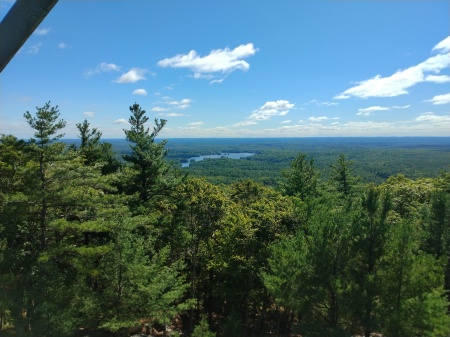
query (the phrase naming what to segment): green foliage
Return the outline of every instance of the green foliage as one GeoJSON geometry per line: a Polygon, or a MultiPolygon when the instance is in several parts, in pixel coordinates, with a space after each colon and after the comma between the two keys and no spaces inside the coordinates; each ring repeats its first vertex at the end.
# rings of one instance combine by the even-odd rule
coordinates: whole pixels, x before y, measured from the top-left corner
{"type": "Polygon", "coordinates": [[[35,116],[33,117],[30,112],[27,111],[24,115],[28,123],[35,131],[34,136],[36,140],[37,145],[42,148],[42,147],[55,141],[59,139],[65,135],[63,134],[55,134],[65,127],[66,123],[63,119],[59,120],[58,119],[60,115],[58,108],[58,106],[54,107],[50,107],[50,102],[48,102],[42,107],[36,107],[37,111],[35,116]]]}
{"type": "Polygon", "coordinates": [[[102,165],[101,169],[103,174],[107,174],[115,172],[119,169],[120,165],[119,161],[116,159],[115,154],[110,143],[100,142],[102,134],[97,128],[90,128],[90,125],[86,119],[81,123],[76,124],[76,126],[79,131],[80,145],[78,149],[77,149],[83,158],[86,165],[91,166],[98,164],[102,165]]]}
{"type": "Polygon", "coordinates": [[[289,195],[295,195],[304,200],[308,197],[314,197],[317,193],[319,174],[314,165],[314,158],[307,159],[306,154],[300,153],[292,162],[289,170],[285,170],[283,174],[286,180],[285,184],[282,186],[285,193],[289,195]]]}
{"type": "Polygon", "coordinates": [[[129,119],[131,126],[130,130],[124,130],[126,136],[126,140],[130,143],[131,153],[123,155],[123,159],[127,162],[131,164],[130,181],[125,183],[125,188],[129,194],[137,194],[141,202],[145,204],[150,201],[169,195],[180,181],[178,176],[171,166],[164,159],[167,153],[165,146],[167,141],[155,142],[155,138],[163,128],[167,121],[163,119],[155,119],[155,124],[151,133],[149,128],[145,128],[145,124],[148,120],[146,113],[136,102],[130,109],[131,115],[129,119]]]}
{"type": "Polygon", "coordinates": [[[98,306],[95,311],[101,323],[100,326],[109,330],[113,331],[139,324],[139,319],[150,317],[156,322],[167,324],[172,320],[179,311],[186,308],[180,301],[181,297],[186,290],[184,279],[180,274],[182,266],[179,262],[167,266],[168,252],[167,248],[150,258],[148,257],[149,243],[134,235],[120,224],[116,231],[115,236],[108,252],[103,256],[99,266],[97,281],[102,287],[102,296],[98,298],[98,306]]]}
{"type": "Polygon", "coordinates": [[[346,159],[345,155],[341,154],[336,164],[331,165],[332,170],[330,178],[334,181],[337,186],[337,191],[341,193],[345,196],[349,196],[352,191],[353,186],[356,180],[352,173],[352,168],[353,162],[346,159]]]}
{"type": "Polygon", "coordinates": [[[202,318],[199,323],[195,328],[192,334],[190,335],[193,337],[215,337],[216,335],[215,333],[210,330],[207,320],[206,316],[202,316],[202,318]]]}
{"type": "Polygon", "coordinates": [[[400,220],[390,227],[385,255],[383,259],[384,268],[380,270],[381,290],[380,299],[381,303],[379,312],[384,331],[387,336],[411,336],[415,335],[438,336],[446,336],[450,331],[450,319],[447,313],[448,302],[443,289],[443,267],[441,262],[430,255],[420,251],[420,230],[415,222],[400,220]],[[435,326],[436,323],[443,324],[435,326]]]}
{"type": "MultiPolygon", "coordinates": [[[[192,165],[192,172],[204,172],[230,185],[216,185],[203,178],[185,178],[167,162],[166,142],[155,139],[166,124],[166,120],[156,120],[152,131],[145,127],[149,119],[137,103],[131,106],[130,129],[124,131],[131,150],[123,156],[126,163],[118,166],[110,143],[101,143],[101,132],[85,121],[76,125],[80,133],[80,147],[68,146],[60,140],[65,122],[59,118],[58,108],[46,103],[33,117],[28,111],[24,116],[36,133],[28,143],[9,134],[0,137],[0,336],[6,327],[16,336],[76,336],[82,328],[86,335],[126,335],[140,331],[145,326],[167,326],[193,336],[215,336],[211,329],[217,326],[222,336],[259,336],[299,331],[304,336],[340,336],[381,334],[385,336],[448,336],[450,332],[449,306],[450,274],[450,175],[446,172],[435,178],[412,179],[410,175],[388,176],[387,158],[421,153],[417,150],[390,148],[383,162],[373,163],[381,152],[369,150],[362,166],[360,154],[364,146],[342,150],[350,140],[337,140],[325,153],[323,140],[250,140],[244,144],[239,140],[227,140],[227,149],[216,149],[225,140],[214,140],[195,151],[234,152],[254,152],[256,156],[238,161],[223,159],[201,163],[209,171],[196,171],[197,164],[192,165]],[[381,184],[356,184],[353,172],[365,172],[367,177],[389,178],[381,184]],[[283,174],[273,173],[287,167],[283,174]],[[330,179],[324,184],[318,177],[330,179]]],[[[183,149],[192,152],[191,144],[199,140],[189,140],[183,149]]],[[[392,161],[396,171],[400,171],[398,162],[392,161]]],[[[412,156],[411,165],[418,165],[412,156]]]]}
{"type": "Polygon", "coordinates": [[[277,299],[279,303],[292,309],[304,318],[305,322],[300,328],[303,333],[313,333],[338,336],[343,335],[348,328],[348,288],[349,280],[348,271],[351,254],[349,247],[351,240],[351,224],[347,214],[343,209],[335,208],[329,203],[333,200],[322,199],[315,207],[314,214],[304,228],[296,233],[293,237],[289,237],[272,246],[272,254],[269,260],[270,272],[263,274],[263,279],[267,288],[277,299]]]}

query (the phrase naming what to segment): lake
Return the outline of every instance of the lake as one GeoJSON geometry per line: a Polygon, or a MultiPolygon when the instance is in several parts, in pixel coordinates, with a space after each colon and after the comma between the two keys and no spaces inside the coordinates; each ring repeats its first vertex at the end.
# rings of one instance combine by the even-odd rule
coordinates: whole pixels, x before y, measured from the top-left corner
{"type": "Polygon", "coordinates": [[[190,163],[194,161],[197,162],[197,161],[201,161],[205,159],[217,159],[221,158],[238,159],[249,157],[254,155],[256,153],[218,153],[220,154],[210,155],[204,155],[193,157],[188,158],[188,162],[180,164],[182,168],[189,167],[190,163]]]}

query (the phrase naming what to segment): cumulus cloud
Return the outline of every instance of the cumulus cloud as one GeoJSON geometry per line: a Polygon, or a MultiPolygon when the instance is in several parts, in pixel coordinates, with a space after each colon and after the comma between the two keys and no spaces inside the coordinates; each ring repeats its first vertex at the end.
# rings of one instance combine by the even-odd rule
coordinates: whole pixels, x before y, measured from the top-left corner
{"type": "Polygon", "coordinates": [[[58,48],[63,49],[65,49],[67,46],[67,44],[63,42],[62,42],[58,44],[58,48]]]}
{"type": "Polygon", "coordinates": [[[189,99],[185,98],[187,99],[183,99],[180,101],[173,101],[169,100],[165,103],[174,106],[179,109],[185,109],[189,107],[189,105],[192,101],[193,100],[189,99]]]}
{"type": "Polygon", "coordinates": [[[450,52],[450,35],[433,47],[432,51],[450,52]]]}
{"type": "Polygon", "coordinates": [[[432,104],[437,105],[450,104],[450,93],[447,94],[439,95],[434,96],[431,100],[427,100],[430,102],[432,102],[432,104]]]}
{"type": "Polygon", "coordinates": [[[112,123],[117,124],[128,124],[128,121],[126,119],[122,118],[116,120],[112,123]]]}
{"type": "Polygon", "coordinates": [[[113,82],[122,84],[123,83],[134,83],[141,80],[145,80],[147,78],[144,76],[147,72],[148,71],[145,69],[137,68],[133,68],[127,72],[123,74],[117,79],[113,82]]]}
{"type": "Polygon", "coordinates": [[[250,67],[249,63],[243,60],[243,59],[253,55],[259,50],[254,47],[253,43],[247,43],[249,44],[241,45],[232,50],[228,48],[212,50],[207,56],[200,56],[195,50],[191,50],[188,54],[180,54],[173,57],[161,60],[156,64],[161,67],[180,68],[187,68],[195,72],[194,78],[202,78],[216,72],[229,73],[238,70],[247,71],[250,67]]]}
{"type": "Polygon", "coordinates": [[[41,36],[47,35],[50,32],[51,28],[43,28],[39,29],[36,29],[33,33],[33,34],[41,36]]]}
{"type": "Polygon", "coordinates": [[[377,111],[386,111],[391,109],[389,107],[373,106],[372,107],[364,108],[359,109],[357,115],[364,116],[369,116],[372,112],[377,111]]]}
{"type": "Polygon", "coordinates": [[[102,62],[94,68],[89,70],[85,71],[85,76],[89,77],[95,74],[98,74],[106,72],[116,72],[120,71],[121,67],[116,65],[117,64],[102,62]]]}
{"type": "Polygon", "coordinates": [[[166,111],[173,109],[187,109],[193,101],[192,99],[186,98],[183,99],[179,101],[173,99],[169,97],[165,96],[166,97],[162,97],[162,101],[158,102],[158,104],[166,105],[170,106],[166,108],[164,107],[157,106],[151,109],[151,111],[159,112],[166,111]]]}
{"type": "Polygon", "coordinates": [[[326,116],[323,116],[317,117],[312,116],[307,119],[311,122],[320,122],[331,119],[336,119],[334,118],[330,118],[326,116]]]}
{"type": "Polygon", "coordinates": [[[253,121],[241,121],[243,122],[239,122],[232,125],[232,127],[240,127],[245,126],[258,124],[257,122],[253,121]]]}
{"type": "Polygon", "coordinates": [[[86,117],[93,117],[95,116],[95,112],[91,112],[87,111],[89,112],[83,112],[83,116],[86,117]]]}
{"type": "Polygon", "coordinates": [[[144,89],[137,89],[133,91],[132,94],[134,95],[138,95],[147,96],[147,91],[144,89]]]}
{"type": "Polygon", "coordinates": [[[446,82],[446,76],[428,75],[426,73],[438,74],[443,69],[450,67],[450,37],[448,37],[433,47],[433,51],[442,53],[431,57],[419,64],[406,69],[400,70],[388,77],[383,77],[379,74],[370,79],[358,82],[356,86],[349,88],[333,98],[338,99],[346,99],[352,96],[360,98],[377,97],[392,97],[407,94],[409,88],[421,82],[430,81],[439,83],[446,82]]]}
{"type": "Polygon", "coordinates": [[[293,104],[286,100],[280,100],[276,101],[270,101],[266,102],[263,106],[258,109],[253,111],[253,113],[247,119],[254,120],[269,120],[273,116],[278,116],[276,115],[282,116],[286,115],[293,107],[294,109],[294,104],[293,104]]]}
{"type": "Polygon", "coordinates": [[[446,75],[428,75],[425,77],[425,81],[430,82],[439,83],[443,83],[450,82],[450,76],[446,75]]]}
{"type": "Polygon", "coordinates": [[[427,112],[415,118],[415,122],[419,122],[438,123],[442,125],[443,123],[446,124],[450,124],[450,116],[446,116],[436,115],[432,112],[427,112]]]}
{"type": "Polygon", "coordinates": [[[282,121],[281,124],[286,124],[291,123],[291,120],[284,120],[286,121],[282,121]]]}

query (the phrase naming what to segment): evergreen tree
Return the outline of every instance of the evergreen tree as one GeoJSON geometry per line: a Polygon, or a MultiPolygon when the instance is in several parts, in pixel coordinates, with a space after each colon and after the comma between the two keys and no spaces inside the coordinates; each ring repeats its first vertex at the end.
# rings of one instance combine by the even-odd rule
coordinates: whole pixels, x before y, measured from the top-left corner
{"type": "Polygon", "coordinates": [[[130,130],[124,130],[126,136],[126,140],[131,143],[131,154],[123,155],[124,160],[130,163],[132,170],[131,177],[132,181],[128,188],[131,194],[137,193],[141,201],[145,204],[152,199],[163,196],[168,196],[180,181],[177,176],[171,165],[164,160],[167,153],[165,146],[167,141],[156,142],[155,138],[165,126],[167,121],[164,119],[155,119],[155,124],[152,131],[144,125],[149,121],[145,111],[136,103],[128,109],[130,109],[131,115],[129,119],[131,126],[130,130]]]}
{"type": "Polygon", "coordinates": [[[337,163],[331,166],[332,169],[331,178],[337,185],[337,191],[341,193],[346,197],[350,195],[352,189],[355,182],[355,178],[352,174],[352,168],[353,162],[346,159],[345,155],[341,154],[338,159],[337,163]]]}
{"type": "Polygon", "coordinates": [[[100,142],[102,134],[97,128],[90,128],[90,125],[86,119],[81,123],[76,124],[76,126],[79,131],[80,145],[78,150],[85,161],[85,165],[90,165],[101,164],[102,166],[101,170],[103,174],[107,174],[115,172],[119,169],[120,163],[116,158],[111,144],[106,142],[100,142]]]}
{"type": "Polygon", "coordinates": [[[298,196],[303,200],[309,197],[313,197],[317,195],[317,193],[319,174],[314,165],[314,158],[307,159],[306,154],[299,153],[292,162],[289,169],[283,172],[282,172],[286,182],[283,184],[283,188],[286,194],[298,196]]]}
{"type": "Polygon", "coordinates": [[[43,249],[46,244],[46,234],[48,222],[47,215],[49,199],[49,195],[48,190],[51,183],[51,179],[48,174],[48,166],[60,159],[65,147],[64,143],[53,143],[65,134],[57,134],[60,130],[64,128],[66,124],[65,120],[59,119],[60,114],[57,106],[52,108],[49,101],[42,108],[36,107],[37,111],[34,117],[27,111],[24,115],[28,123],[35,131],[34,136],[36,137],[31,139],[32,149],[35,154],[39,167],[38,173],[40,182],[39,218],[40,228],[40,244],[43,249]]]}
{"type": "Polygon", "coordinates": [[[352,289],[351,300],[354,309],[353,318],[356,324],[361,326],[365,337],[369,337],[374,332],[379,331],[380,327],[377,321],[376,315],[379,309],[377,306],[381,292],[379,272],[382,265],[382,260],[384,256],[387,237],[388,227],[387,218],[390,207],[390,202],[389,195],[382,195],[379,188],[371,184],[363,195],[360,206],[356,210],[355,216],[352,226],[352,234],[354,241],[352,247],[353,257],[350,263],[350,268],[352,280],[351,285],[352,289]]]}
{"type": "Polygon", "coordinates": [[[323,198],[317,205],[314,214],[306,225],[308,231],[298,231],[291,237],[284,238],[278,243],[273,244],[269,261],[270,269],[262,275],[265,284],[270,293],[274,295],[278,303],[293,310],[301,319],[299,327],[299,332],[306,335],[347,336],[351,332],[350,315],[351,311],[349,296],[349,262],[351,258],[351,246],[352,238],[350,217],[346,210],[338,207],[333,207],[335,200],[323,198]]]}

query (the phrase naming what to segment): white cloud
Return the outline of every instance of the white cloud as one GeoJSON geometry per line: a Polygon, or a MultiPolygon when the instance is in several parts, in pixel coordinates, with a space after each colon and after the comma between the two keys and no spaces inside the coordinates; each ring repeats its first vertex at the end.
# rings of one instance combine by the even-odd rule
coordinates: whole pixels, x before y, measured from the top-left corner
{"type": "Polygon", "coordinates": [[[446,75],[428,75],[425,77],[425,81],[430,82],[439,83],[443,83],[450,82],[450,76],[446,75]]]}
{"type": "Polygon", "coordinates": [[[133,68],[127,72],[123,74],[117,79],[113,82],[122,84],[123,83],[134,83],[141,80],[145,80],[147,78],[144,76],[147,72],[148,71],[145,69],[137,68],[133,68]]]}
{"type": "Polygon", "coordinates": [[[37,43],[33,45],[28,48],[27,54],[35,54],[39,53],[40,49],[41,49],[43,44],[41,43],[37,43]]]}
{"type": "Polygon", "coordinates": [[[232,125],[232,127],[240,127],[245,126],[258,124],[257,122],[253,121],[241,121],[243,122],[239,122],[232,125]]]}
{"type": "Polygon", "coordinates": [[[386,111],[391,109],[387,107],[375,106],[371,106],[373,107],[363,108],[359,109],[357,115],[364,116],[369,116],[372,112],[377,111],[386,111]]]}
{"type": "Polygon", "coordinates": [[[191,122],[193,123],[189,123],[188,125],[194,127],[198,127],[204,125],[204,122],[191,122]]]}
{"type": "Polygon", "coordinates": [[[433,47],[432,51],[450,52],[450,36],[449,36],[443,40],[433,47]]]}
{"type": "Polygon", "coordinates": [[[67,44],[63,42],[62,42],[58,44],[58,48],[63,49],[65,49],[67,46],[67,44]]]}
{"type": "Polygon", "coordinates": [[[442,127],[442,124],[450,124],[450,116],[444,116],[436,115],[432,112],[427,112],[415,118],[415,121],[418,122],[439,123],[442,127]]]}
{"type": "Polygon", "coordinates": [[[261,129],[254,127],[243,128],[238,125],[228,125],[209,128],[196,128],[188,125],[184,128],[180,128],[168,130],[166,137],[170,136],[175,137],[251,137],[314,137],[321,136],[323,137],[360,136],[447,136],[450,129],[450,115],[439,115],[429,112],[412,119],[387,122],[379,122],[373,121],[361,122],[347,121],[339,122],[331,118],[327,118],[334,121],[323,123],[311,122],[303,123],[300,121],[295,124],[279,124],[270,128],[261,129]]]}
{"type": "Polygon", "coordinates": [[[186,116],[185,114],[172,112],[170,113],[158,113],[158,116],[173,117],[179,117],[186,116]]]}
{"type": "Polygon", "coordinates": [[[147,91],[144,89],[137,89],[133,91],[132,94],[134,95],[138,95],[147,96],[147,91]]]}
{"type": "Polygon", "coordinates": [[[181,105],[184,109],[191,101],[191,99],[186,99],[186,98],[179,101],[168,101],[167,104],[174,105],[176,105],[180,107],[181,105]]]}
{"type": "Polygon", "coordinates": [[[270,101],[266,102],[263,106],[258,109],[253,111],[253,113],[247,119],[254,120],[269,120],[273,116],[277,115],[282,116],[286,115],[293,107],[294,109],[294,104],[293,104],[286,100],[280,100],[276,101],[270,101]]]}
{"type": "Polygon", "coordinates": [[[194,77],[196,78],[200,78],[206,74],[218,72],[227,73],[237,70],[247,71],[249,69],[250,65],[245,61],[243,59],[253,55],[259,50],[254,47],[252,43],[247,43],[249,44],[239,46],[232,50],[228,48],[212,50],[209,55],[203,56],[198,55],[196,51],[192,50],[187,54],[180,54],[175,56],[175,57],[163,59],[157,63],[160,67],[183,68],[187,68],[195,72],[194,77]]]}
{"type": "Polygon", "coordinates": [[[450,104],[450,93],[446,94],[434,96],[431,100],[427,100],[430,102],[435,105],[450,104]]]}
{"type": "Polygon", "coordinates": [[[210,84],[221,83],[223,82],[225,78],[220,78],[222,79],[216,79],[209,82],[210,84]]]}
{"type": "MultiPolygon", "coordinates": [[[[407,94],[409,88],[419,83],[426,81],[431,81],[441,83],[446,77],[431,75],[425,75],[429,72],[437,74],[444,69],[450,67],[450,53],[445,54],[439,54],[431,57],[415,66],[403,70],[399,70],[391,76],[385,77],[378,75],[370,79],[359,82],[353,87],[346,90],[333,98],[338,99],[346,99],[352,96],[360,98],[377,97],[392,97],[407,94]]],[[[433,50],[444,52],[450,51],[450,36],[435,46],[433,50]]]]}
{"type": "Polygon", "coordinates": [[[214,77],[210,74],[204,74],[197,72],[195,73],[191,76],[189,76],[195,79],[211,79],[214,77]]]}
{"type": "MultiPolygon", "coordinates": [[[[170,108],[179,109],[185,109],[189,107],[190,107],[190,103],[194,101],[193,100],[188,98],[185,98],[180,101],[174,100],[171,98],[166,96],[161,98],[164,100],[158,103],[163,104],[169,105],[172,107],[170,108]]],[[[156,107],[151,110],[153,111],[165,111],[170,109],[168,108],[156,107]],[[165,109],[167,110],[162,110],[165,109]]]]}
{"type": "Polygon", "coordinates": [[[50,32],[51,28],[42,28],[40,29],[36,29],[33,34],[41,36],[47,35],[50,32]]]}
{"type": "Polygon", "coordinates": [[[95,74],[99,74],[105,72],[112,72],[112,71],[116,72],[120,71],[121,67],[116,65],[117,64],[102,62],[93,69],[88,69],[90,70],[85,71],[85,76],[89,77],[90,76],[95,74]]]}
{"type": "Polygon", "coordinates": [[[286,121],[282,121],[281,124],[284,124],[291,123],[291,120],[284,120],[286,121]]]}
{"type": "Polygon", "coordinates": [[[116,120],[112,123],[117,124],[128,124],[128,121],[126,119],[122,118],[116,120]]]}
{"type": "Polygon", "coordinates": [[[336,102],[320,101],[316,99],[314,99],[309,102],[315,104],[320,107],[321,106],[336,106],[340,104],[336,102]]]}
{"type": "Polygon", "coordinates": [[[410,105],[407,105],[403,106],[392,106],[393,109],[405,109],[410,107],[410,105]]]}
{"type": "Polygon", "coordinates": [[[283,110],[288,109],[288,110],[293,108],[294,106],[295,105],[286,100],[280,100],[276,101],[266,102],[260,109],[260,110],[269,109],[283,110]]]}
{"type": "Polygon", "coordinates": [[[326,116],[324,116],[316,117],[312,116],[308,118],[309,121],[314,122],[319,122],[331,119],[326,116]]]}
{"type": "Polygon", "coordinates": [[[162,112],[170,110],[169,108],[164,108],[160,107],[156,106],[158,107],[154,107],[150,110],[152,111],[155,112],[162,112]]]}
{"type": "Polygon", "coordinates": [[[86,117],[93,117],[95,116],[95,112],[83,112],[83,116],[86,117]]]}

